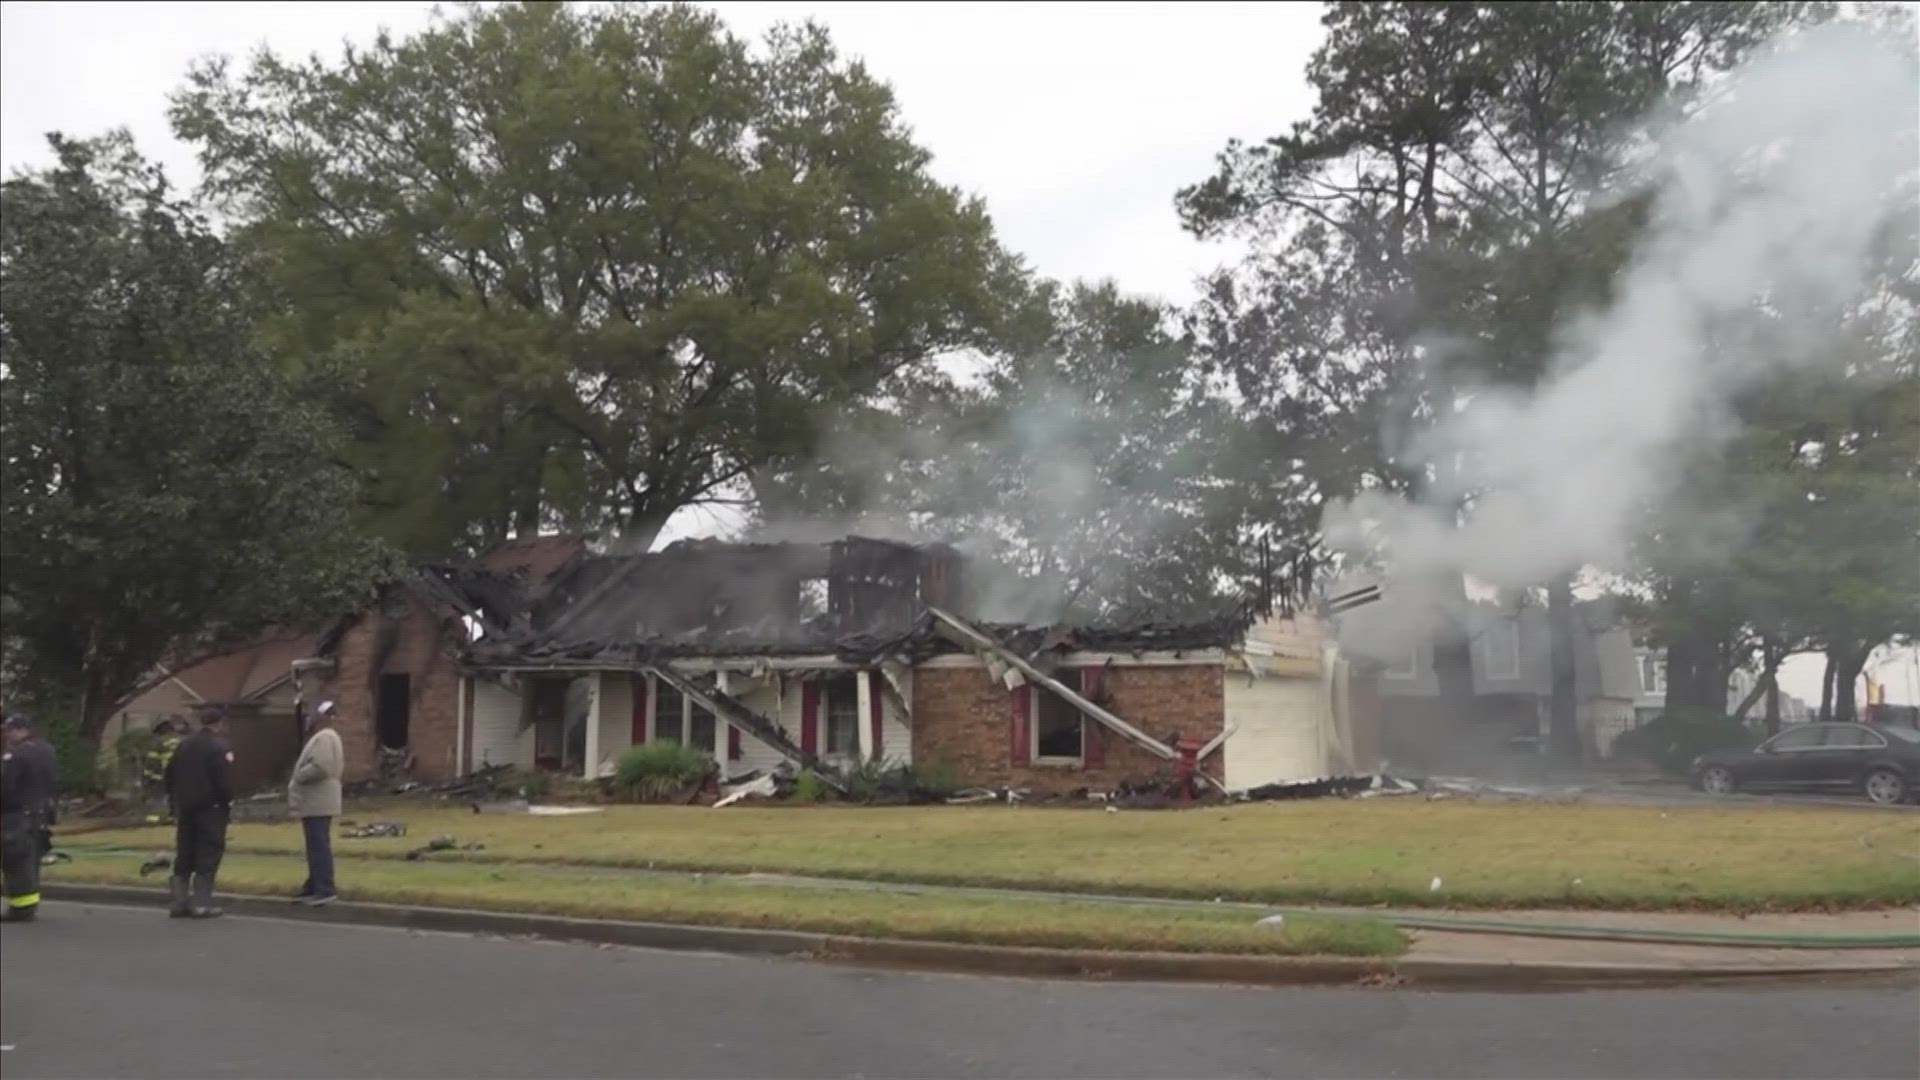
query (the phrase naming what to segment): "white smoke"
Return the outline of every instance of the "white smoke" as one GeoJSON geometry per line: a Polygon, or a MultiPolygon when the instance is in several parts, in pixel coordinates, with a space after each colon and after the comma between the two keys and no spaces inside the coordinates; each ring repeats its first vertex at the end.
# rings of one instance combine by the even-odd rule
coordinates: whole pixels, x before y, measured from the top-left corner
{"type": "MultiPolygon", "coordinates": [[[[1834,24],[1796,36],[1734,72],[1715,100],[1686,118],[1656,126],[1649,183],[1655,195],[1650,221],[1609,307],[1561,328],[1547,379],[1531,393],[1478,391],[1412,445],[1413,458],[1436,467],[1440,481],[1422,506],[1375,492],[1330,509],[1323,522],[1332,547],[1382,559],[1407,603],[1422,604],[1411,583],[1435,575],[1466,575],[1506,589],[1537,585],[1585,567],[1619,565],[1641,510],[1669,495],[1670,457],[1684,442],[1724,439],[1732,430],[1724,402],[1769,374],[1833,354],[1821,339],[1834,322],[1815,316],[1858,304],[1866,293],[1876,251],[1898,214],[1912,214],[1911,184],[1920,147],[1920,74],[1911,55],[1860,27],[1834,24]],[[1752,325],[1755,309],[1767,311],[1766,332],[1727,348],[1727,328],[1752,325]],[[1469,508],[1457,525],[1455,508],[1464,498],[1469,508]]],[[[1404,627],[1401,642],[1424,631],[1415,612],[1403,618],[1365,620],[1404,627]]]]}

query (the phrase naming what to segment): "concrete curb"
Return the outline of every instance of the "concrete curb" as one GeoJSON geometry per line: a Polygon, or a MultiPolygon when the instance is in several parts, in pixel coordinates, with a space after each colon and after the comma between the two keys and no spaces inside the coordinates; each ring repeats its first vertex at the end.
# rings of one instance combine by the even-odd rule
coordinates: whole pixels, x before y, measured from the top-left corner
{"type": "MultiPolygon", "coordinates": [[[[1830,986],[1920,988],[1920,966],[1842,965],[1765,968],[1712,968],[1595,964],[1524,964],[1403,958],[1397,960],[1049,949],[864,938],[808,932],[589,919],[367,902],[342,903],[311,909],[276,898],[222,894],[223,907],[238,915],[335,924],[519,937],[668,950],[803,959],[870,966],[1012,977],[1271,986],[1373,986],[1506,991],[1697,986],[1830,986]]],[[[46,884],[42,889],[48,900],[153,907],[165,906],[169,897],[158,890],[106,885],[46,884]]]]}

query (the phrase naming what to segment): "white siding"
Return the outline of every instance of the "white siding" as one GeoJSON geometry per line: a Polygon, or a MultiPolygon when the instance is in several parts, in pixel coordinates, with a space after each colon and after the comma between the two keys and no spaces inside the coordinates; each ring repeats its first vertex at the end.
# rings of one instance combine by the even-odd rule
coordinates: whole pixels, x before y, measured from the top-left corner
{"type": "MultiPolygon", "coordinates": [[[[880,755],[883,761],[893,764],[910,764],[912,760],[912,731],[900,715],[891,694],[886,693],[887,682],[882,674],[882,691],[885,701],[882,726],[883,742],[880,755]]],[[[901,697],[905,699],[910,712],[912,705],[912,675],[910,669],[900,680],[901,697]]]]}
{"type": "Polygon", "coordinates": [[[606,672],[599,675],[598,718],[598,755],[602,763],[616,763],[621,755],[631,744],[633,701],[633,676],[618,672],[606,672]]]}
{"type": "MultiPolygon", "coordinates": [[[[786,677],[784,695],[777,694],[775,679],[757,680],[747,675],[735,673],[729,677],[730,693],[749,709],[780,724],[796,744],[799,740],[801,695],[799,679],[786,677]]],[[[742,756],[739,760],[726,763],[729,774],[771,770],[785,760],[778,751],[750,735],[743,733],[741,737],[742,756]]]]}
{"type": "Polygon", "coordinates": [[[510,765],[532,769],[534,762],[534,733],[530,725],[523,730],[521,725],[522,709],[520,692],[484,678],[471,678],[468,700],[472,727],[472,756],[466,765],[470,771],[489,765],[510,765]]]}
{"type": "Polygon", "coordinates": [[[1231,669],[1226,673],[1225,694],[1226,722],[1236,727],[1224,748],[1227,788],[1236,791],[1271,783],[1312,780],[1326,777],[1334,773],[1338,739],[1325,684],[1317,677],[1283,676],[1254,677],[1231,669]]]}

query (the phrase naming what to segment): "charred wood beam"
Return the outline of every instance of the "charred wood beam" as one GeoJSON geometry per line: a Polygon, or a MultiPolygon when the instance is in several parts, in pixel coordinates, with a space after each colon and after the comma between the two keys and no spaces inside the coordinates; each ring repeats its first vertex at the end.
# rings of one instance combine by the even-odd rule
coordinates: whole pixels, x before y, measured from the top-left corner
{"type": "Polygon", "coordinates": [[[770,746],[802,769],[814,772],[827,785],[844,794],[847,790],[837,771],[792,742],[776,723],[752,710],[726,692],[704,687],[682,676],[664,664],[648,665],[643,670],[678,690],[682,695],[707,709],[730,725],[770,746]]]}
{"type": "Polygon", "coordinates": [[[1079,709],[1086,715],[1159,757],[1170,760],[1179,757],[1175,750],[1058,681],[990,636],[957,617],[938,608],[929,607],[929,611],[958,644],[993,655],[1020,673],[1029,681],[1045,687],[1079,709]]]}

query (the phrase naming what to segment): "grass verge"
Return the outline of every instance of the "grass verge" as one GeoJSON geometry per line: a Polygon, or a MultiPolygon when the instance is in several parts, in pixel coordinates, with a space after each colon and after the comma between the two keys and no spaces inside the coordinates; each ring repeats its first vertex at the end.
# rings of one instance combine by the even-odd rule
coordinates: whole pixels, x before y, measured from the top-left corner
{"type": "MultiPolygon", "coordinates": [[[[1287,903],[1501,908],[1684,909],[1742,911],[1890,906],[1920,901],[1920,814],[1797,808],[1679,809],[1379,800],[1263,804],[1182,812],[1097,813],[1042,808],[708,808],[618,806],[585,816],[476,815],[466,811],[412,806],[349,810],[357,820],[404,820],[410,835],[399,839],[338,841],[335,854],[346,859],[396,859],[438,833],[485,844],[484,851],[433,856],[436,861],[553,863],[572,866],[782,872],[874,880],[1287,903]]],[[[300,830],[290,824],[237,824],[228,846],[236,853],[291,854],[301,851],[300,830]]],[[[148,850],[170,846],[170,833],[136,829],[93,833],[62,846],[148,850]]]]}
{"type": "MultiPolygon", "coordinates": [[[[1393,957],[1405,952],[1405,935],[1375,919],[1291,916],[1283,932],[1257,927],[1245,911],[1172,911],[1107,907],[1087,903],[897,896],[663,879],[603,870],[462,863],[412,863],[362,859],[342,865],[343,892],[350,899],[499,911],[700,925],[809,931],[869,937],[971,944],[1187,953],[1393,957]]],[[[241,855],[228,857],[219,876],[222,890],[250,894],[288,894],[304,876],[304,861],[284,856],[241,855]]],[[[159,886],[165,882],[139,876],[136,855],[94,854],[48,869],[48,882],[159,886]]]]}

